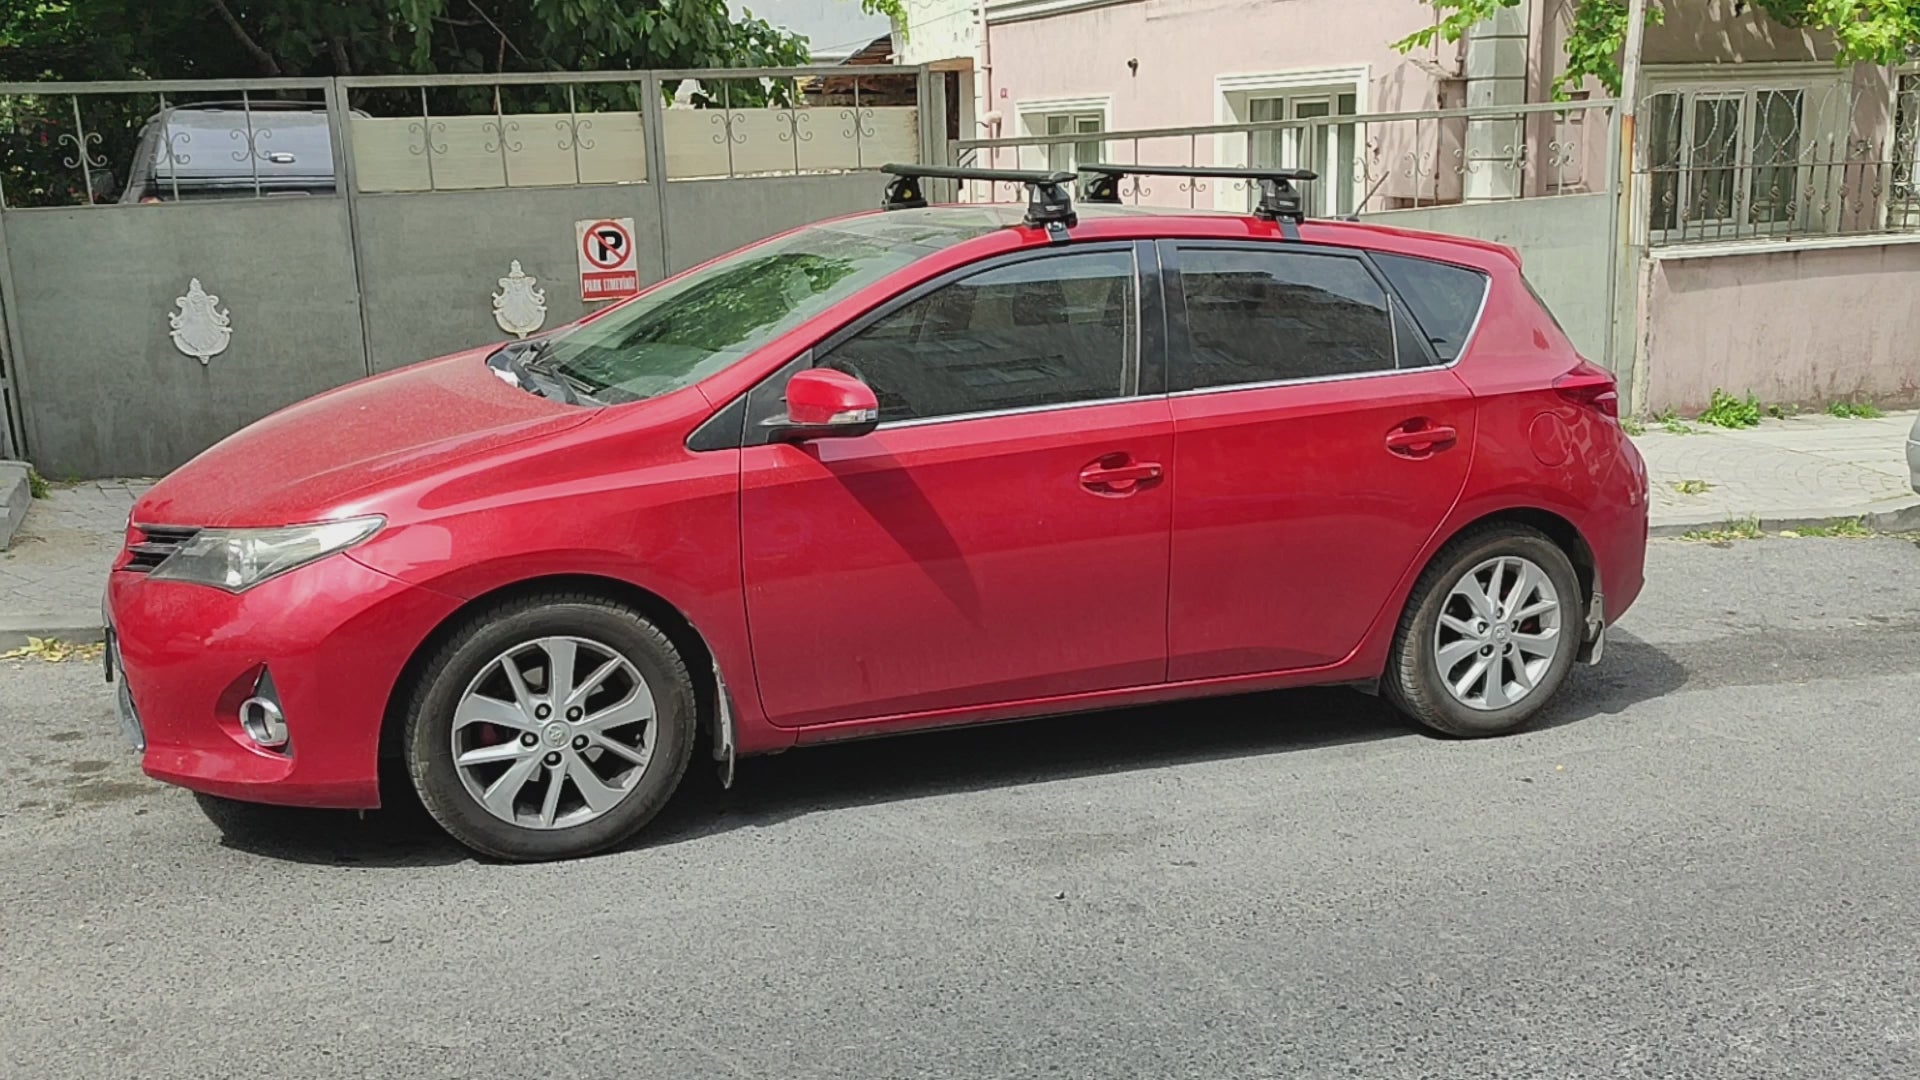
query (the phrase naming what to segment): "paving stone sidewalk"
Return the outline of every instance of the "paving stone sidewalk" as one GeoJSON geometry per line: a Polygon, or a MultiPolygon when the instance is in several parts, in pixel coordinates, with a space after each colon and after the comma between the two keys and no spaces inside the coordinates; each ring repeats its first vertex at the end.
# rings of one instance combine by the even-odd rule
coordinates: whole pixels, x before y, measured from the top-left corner
{"type": "Polygon", "coordinates": [[[0,551],[0,651],[20,645],[26,636],[51,636],[71,640],[98,640],[101,634],[100,604],[108,570],[122,542],[124,525],[135,499],[153,482],[145,480],[105,480],[54,485],[47,498],[33,500],[22,524],[5,551],[0,551]]]}
{"type": "Polygon", "coordinates": [[[1909,410],[1873,419],[1838,418],[1822,414],[1763,420],[1757,428],[1730,430],[1687,421],[1688,434],[1672,434],[1653,424],[1634,440],[1648,461],[1652,484],[1651,525],[1655,536],[1667,536],[1754,516],[1769,531],[1843,518],[1865,518],[1869,526],[1884,530],[1920,530],[1920,497],[1913,489],[1904,448],[1916,414],[1909,410]]]}
{"type": "MultiPolygon", "coordinates": [[[[1872,420],[1812,416],[1763,421],[1758,428],[1730,431],[1689,422],[1690,434],[1672,434],[1655,427],[1635,439],[1648,461],[1652,479],[1652,525],[1656,536],[1670,536],[1751,516],[1772,530],[1843,518],[1865,517],[1880,529],[1920,529],[1920,499],[1910,487],[1904,442],[1916,414],[1907,411],[1872,420]],[[1683,495],[1682,485],[1700,490],[1683,495]]],[[[15,647],[28,635],[97,641],[101,592],[131,505],[150,480],[103,480],[56,486],[48,498],[34,501],[10,548],[0,554],[0,649],[15,647]]]]}

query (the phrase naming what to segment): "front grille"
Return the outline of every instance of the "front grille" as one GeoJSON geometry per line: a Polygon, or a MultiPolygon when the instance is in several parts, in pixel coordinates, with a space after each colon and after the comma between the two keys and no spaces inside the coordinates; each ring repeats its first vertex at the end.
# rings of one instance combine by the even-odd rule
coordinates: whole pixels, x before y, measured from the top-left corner
{"type": "Polygon", "coordinates": [[[124,569],[131,571],[145,573],[157,567],[183,545],[197,535],[200,529],[189,527],[151,526],[134,526],[135,530],[141,535],[141,540],[130,545],[129,550],[131,557],[124,569]]]}

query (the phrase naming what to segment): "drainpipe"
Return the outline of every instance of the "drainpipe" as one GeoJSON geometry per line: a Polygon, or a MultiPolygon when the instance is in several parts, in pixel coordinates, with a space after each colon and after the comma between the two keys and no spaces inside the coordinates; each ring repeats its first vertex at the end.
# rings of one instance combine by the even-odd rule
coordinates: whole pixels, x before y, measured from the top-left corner
{"type": "MultiPolygon", "coordinates": [[[[1493,16],[1471,27],[1466,37],[1466,105],[1472,109],[1524,104],[1527,98],[1528,54],[1531,0],[1523,0],[1517,6],[1497,8],[1493,16]]],[[[1470,119],[1467,124],[1462,192],[1466,202],[1489,201],[1521,197],[1524,177],[1517,163],[1524,150],[1523,121],[1517,117],[1494,119],[1470,119]]]]}

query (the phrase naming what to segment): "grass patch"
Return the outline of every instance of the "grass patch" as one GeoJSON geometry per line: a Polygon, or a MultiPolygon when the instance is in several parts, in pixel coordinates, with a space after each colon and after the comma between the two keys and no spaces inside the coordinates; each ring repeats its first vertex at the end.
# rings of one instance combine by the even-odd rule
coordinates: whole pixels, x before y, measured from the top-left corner
{"type": "Polygon", "coordinates": [[[1804,526],[1794,530],[1783,530],[1779,535],[1790,538],[1802,537],[1821,538],[1869,538],[1876,534],[1865,525],[1863,517],[1840,520],[1823,525],[1804,526]]]}
{"type": "Polygon", "coordinates": [[[1679,417],[1675,411],[1670,408],[1654,419],[1667,433],[1681,435],[1695,433],[1695,429],[1679,417]]]}
{"type": "Polygon", "coordinates": [[[1774,404],[1766,407],[1766,414],[1770,417],[1783,420],[1799,414],[1801,410],[1795,405],[1782,405],[1774,404]]]}
{"type": "Polygon", "coordinates": [[[1736,429],[1758,426],[1761,414],[1761,407],[1756,397],[1750,393],[1742,400],[1717,388],[1711,394],[1709,407],[1696,418],[1702,423],[1725,428],[1736,429]]]}
{"type": "Polygon", "coordinates": [[[1712,489],[1713,485],[1703,480],[1693,479],[1687,479],[1670,482],[1670,486],[1680,495],[1694,495],[1703,494],[1712,489]]]}
{"type": "Polygon", "coordinates": [[[1871,403],[1836,401],[1829,404],[1825,410],[1827,414],[1838,418],[1871,419],[1881,418],[1884,414],[1871,403]]]}
{"type": "Polygon", "coordinates": [[[1638,418],[1629,416],[1621,419],[1620,423],[1624,432],[1630,436],[1644,435],[1646,429],[1644,423],[1638,418]]]}
{"type": "Polygon", "coordinates": [[[1684,540],[1714,543],[1728,543],[1738,540],[1755,540],[1764,538],[1764,534],[1756,517],[1748,516],[1740,519],[1728,519],[1721,527],[1710,529],[1697,529],[1683,533],[1680,538],[1684,540]]]}
{"type": "Polygon", "coordinates": [[[50,487],[46,479],[30,466],[27,475],[28,484],[31,497],[35,499],[44,499],[50,497],[50,487]]]}

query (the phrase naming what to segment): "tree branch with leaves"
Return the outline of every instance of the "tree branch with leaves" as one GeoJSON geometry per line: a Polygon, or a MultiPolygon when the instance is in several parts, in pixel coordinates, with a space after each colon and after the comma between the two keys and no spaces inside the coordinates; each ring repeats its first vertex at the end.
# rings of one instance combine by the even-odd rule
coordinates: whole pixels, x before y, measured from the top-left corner
{"type": "MultiPolygon", "coordinates": [[[[1855,62],[1890,64],[1901,63],[1920,49],[1920,0],[1735,0],[1733,8],[1737,15],[1753,7],[1783,26],[1831,35],[1837,46],[1836,62],[1843,65],[1855,62]]],[[[1630,17],[1626,0],[1574,0],[1573,18],[1565,44],[1566,66],[1552,86],[1557,99],[1591,79],[1599,81],[1611,93],[1620,93],[1621,55],[1630,17]]],[[[1445,42],[1458,42],[1476,25],[1494,16],[1500,9],[1517,7],[1523,0],[1425,0],[1435,9],[1436,22],[1392,44],[1403,53],[1445,42]]],[[[1648,24],[1662,23],[1668,8],[1706,4],[1709,0],[1662,0],[1648,6],[1648,24]]]]}

